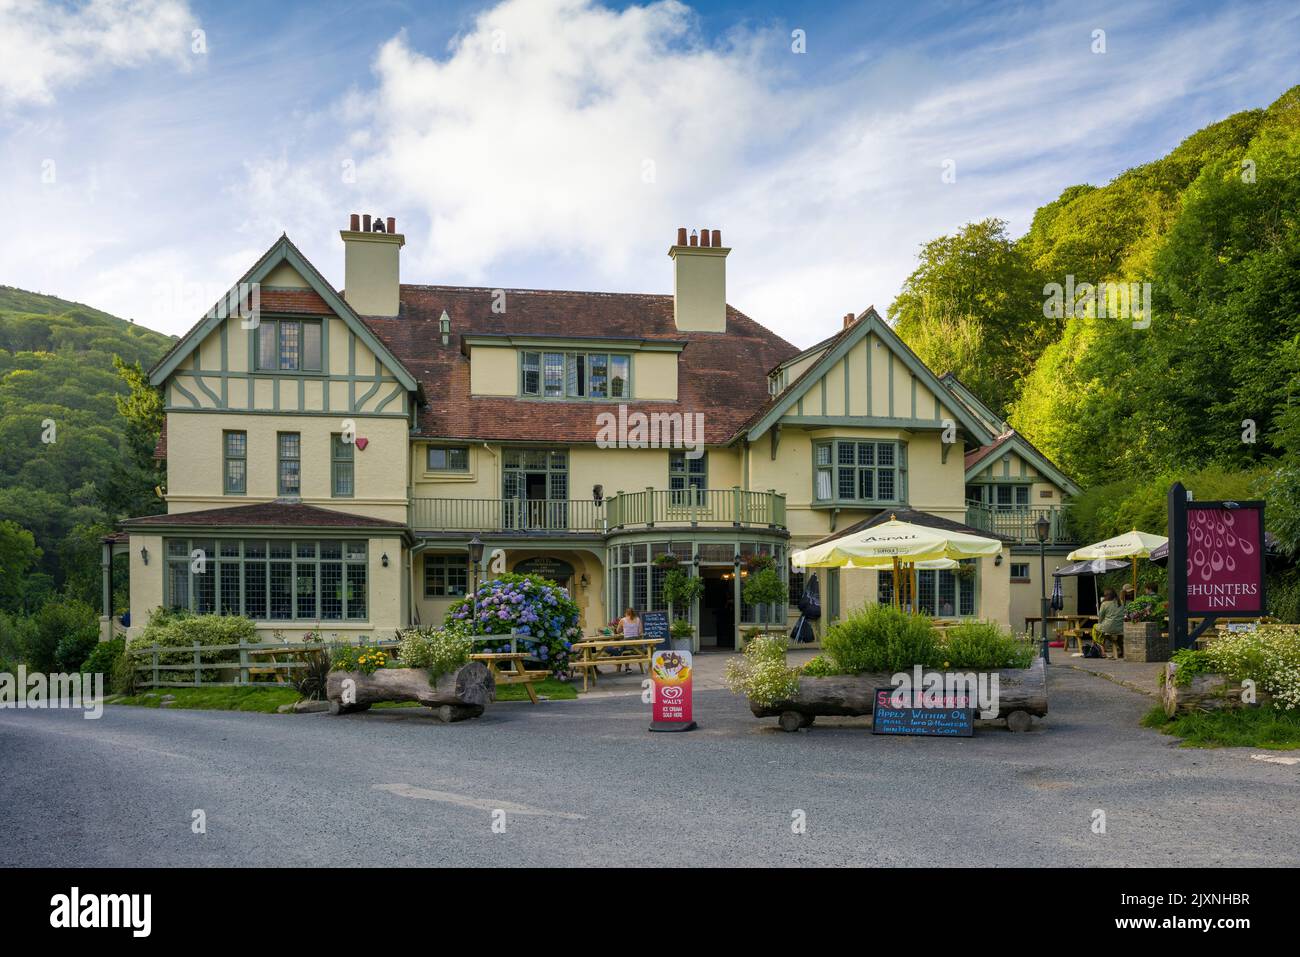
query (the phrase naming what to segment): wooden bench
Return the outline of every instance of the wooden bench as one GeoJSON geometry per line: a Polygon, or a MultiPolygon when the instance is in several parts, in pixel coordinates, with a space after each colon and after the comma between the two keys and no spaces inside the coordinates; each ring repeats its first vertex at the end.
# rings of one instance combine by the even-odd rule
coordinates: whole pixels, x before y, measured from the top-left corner
{"type": "Polygon", "coordinates": [[[540,703],[533,684],[549,677],[549,672],[544,670],[528,670],[524,668],[523,661],[530,656],[522,652],[500,652],[498,653],[478,653],[470,655],[471,660],[484,662],[490,670],[496,684],[505,685],[523,684],[530,700],[534,704],[540,703]],[[501,670],[504,665],[506,670],[501,670]]]}
{"type": "Polygon", "coordinates": [[[662,642],[660,638],[633,638],[635,639],[593,640],[575,643],[571,647],[572,651],[581,652],[581,658],[570,661],[570,666],[583,670],[583,691],[588,690],[588,680],[594,685],[597,679],[597,669],[600,664],[626,665],[637,664],[643,674],[647,665],[651,664],[654,649],[662,642]],[[632,654],[611,654],[611,650],[627,649],[632,654]]]}

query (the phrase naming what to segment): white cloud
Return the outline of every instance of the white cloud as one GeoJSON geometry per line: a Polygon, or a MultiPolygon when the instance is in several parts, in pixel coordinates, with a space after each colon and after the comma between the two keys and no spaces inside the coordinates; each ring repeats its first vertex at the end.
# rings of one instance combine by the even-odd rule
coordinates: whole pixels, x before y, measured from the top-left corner
{"type": "MultiPolygon", "coordinates": [[[[356,87],[339,107],[338,155],[301,165],[270,160],[257,167],[245,192],[257,198],[257,219],[337,229],[349,210],[397,216],[408,238],[402,269],[405,281],[515,285],[524,273],[541,285],[667,292],[671,270],[664,253],[677,225],[719,227],[734,250],[729,265],[729,300],[799,344],[828,334],[843,314],[874,302],[883,313],[908,273],[920,243],[967,221],[997,215],[1023,230],[1033,209],[1073,182],[1114,176],[1117,146],[1160,121],[1188,95],[1233,67],[1236,83],[1256,83],[1262,106],[1296,29],[1260,37],[1257,14],[1224,13],[1171,32],[1154,29],[1156,9],[1127,6],[1083,17],[1066,5],[1018,18],[1005,29],[968,28],[960,46],[944,31],[853,65],[852,74],[836,81],[796,82],[788,28],[764,24],[733,29],[720,41],[705,43],[693,11],[675,0],[611,10],[592,0],[506,0],[480,15],[438,55],[416,50],[403,33],[382,44],[373,62],[373,85],[356,87]],[[1098,21],[1109,28],[1109,54],[1091,53],[1091,32],[1098,21]],[[356,161],[357,185],[339,183],[340,158],[356,161]],[[956,161],[957,183],[941,182],[942,163],[956,161]]],[[[1147,142],[1138,153],[1151,160],[1174,144],[1147,142]]],[[[1188,114],[1178,139],[1201,125],[1188,114]]]]}
{"type": "Polygon", "coordinates": [[[92,0],[72,6],[40,0],[0,0],[0,108],[53,103],[57,89],[80,83],[107,69],[138,66],[155,59],[169,60],[185,69],[191,57],[191,32],[199,23],[184,0],[92,0]]]}

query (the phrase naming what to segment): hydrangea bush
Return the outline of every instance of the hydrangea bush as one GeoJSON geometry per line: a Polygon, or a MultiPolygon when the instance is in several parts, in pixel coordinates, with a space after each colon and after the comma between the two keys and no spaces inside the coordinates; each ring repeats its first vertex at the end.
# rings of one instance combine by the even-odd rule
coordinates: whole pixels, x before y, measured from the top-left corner
{"type": "MultiPolygon", "coordinates": [[[[445,624],[449,629],[481,635],[508,635],[514,633],[528,636],[533,640],[522,644],[519,650],[530,652],[558,676],[566,676],[569,670],[570,647],[580,638],[579,609],[566,590],[553,581],[534,575],[502,574],[480,585],[476,594],[458,600],[448,609],[445,624]]],[[[480,646],[478,650],[509,651],[508,639],[497,645],[480,646]]]]}

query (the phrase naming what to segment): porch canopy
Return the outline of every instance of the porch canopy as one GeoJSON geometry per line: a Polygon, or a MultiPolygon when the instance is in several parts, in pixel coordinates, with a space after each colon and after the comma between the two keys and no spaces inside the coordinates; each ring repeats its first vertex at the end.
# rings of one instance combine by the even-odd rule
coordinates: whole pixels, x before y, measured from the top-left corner
{"type": "Polygon", "coordinates": [[[1137,559],[1150,557],[1153,551],[1162,546],[1167,546],[1168,541],[1166,537],[1134,530],[1075,550],[1066,555],[1069,561],[1131,558],[1133,571],[1132,576],[1134,594],[1136,598],[1137,578],[1137,559]]]}
{"type": "Polygon", "coordinates": [[[898,584],[900,567],[907,566],[905,578],[910,585],[912,594],[916,593],[915,575],[919,568],[953,568],[959,559],[995,556],[1002,553],[1002,541],[976,534],[974,530],[934,516],[923,516],[935,522],[900,521],[895,512],[885,521],[880,521],[881,516],[791,554],[791,563],[797,567],[870,568],[893,567],[895,583],[893,589],[895,605],[902,604],[898,584]]]}

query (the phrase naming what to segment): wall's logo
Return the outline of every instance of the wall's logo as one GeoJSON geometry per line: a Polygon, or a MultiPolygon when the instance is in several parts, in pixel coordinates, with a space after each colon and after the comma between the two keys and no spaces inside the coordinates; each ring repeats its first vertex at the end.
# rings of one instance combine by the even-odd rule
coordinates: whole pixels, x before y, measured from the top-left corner
{"type": "Polygon", "coordinates": [[[130,928],[135,938],[148,937],[151,931],[151,894],[81,894],[78,887],[73,886],[69,894],[58,894],[51,898],[50,925],[55,928],[130,928]]]}

